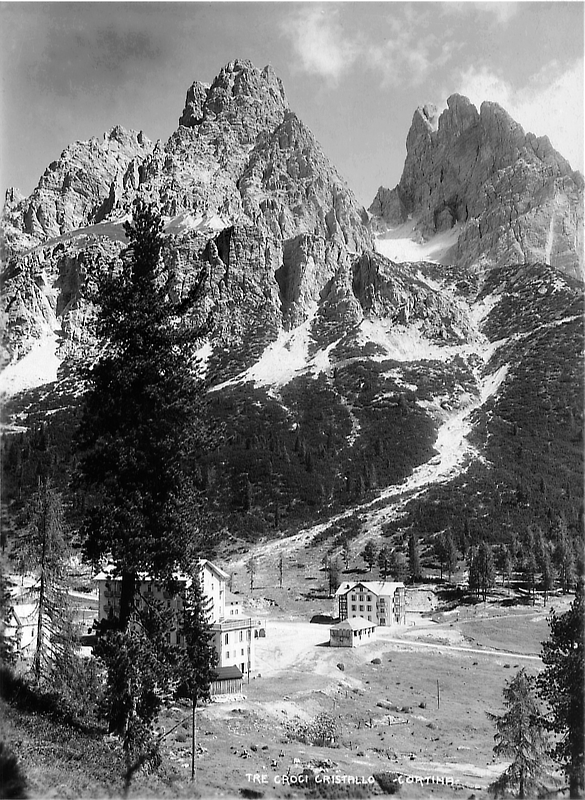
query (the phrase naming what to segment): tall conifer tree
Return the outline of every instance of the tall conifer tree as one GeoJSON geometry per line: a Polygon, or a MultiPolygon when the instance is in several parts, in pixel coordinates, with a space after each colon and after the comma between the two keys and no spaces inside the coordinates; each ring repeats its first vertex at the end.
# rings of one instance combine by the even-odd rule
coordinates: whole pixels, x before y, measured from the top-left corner
{"type": "Polygon", "coordinates": [[[15,542],[18,566],[22,574],[34,573],[36,580],[31,590],[35,598],[36,628],[32,665],[34,679],[39,684],[61,686],[75,672],[76,650],[74,626],[68,593],[66,567],[69,551],[65,540],[63,526],[63,509],[60,495],[55,491],[50,482],[39,480],[38,488],[27,507],[24,531],[15,542]]]}
{"type": "Polygon", "coordinates": [[[194,351],[208,331],[207,320],[197,325],[186,316],[202,299],[205,273],[198,274],[188,298],[175,300],[169,276],[164,269],[161,256],[163,247],[162,220],[153,207],[139,200],[135,203],[133,221],[124,225],[129,245],[120,270],[99,274],[93,299],[97,307],[97,332],[105,346],[103,356],[86,373],[87,384],[82,420],[75,440],[80,461],[79,480],[93,501],[84,521],[82,532],[86,557],[95,564],[110,558],[122,580],[119,628],[125,631],[133,608],[137,574],[143,571],[162,581],[169,580],[174,570],[192,561],[201,486],[197,484],[196,456],[210,441],[204,425],[204,389],[193,368],[194,351]]]}
{"type": "Polygon", "coordinates": [[[511,758],[512,762],[493,785],[496,796],[517,789],[519,798],[534,796],[543,788],[548,766],[546,755],[546,737],[534,691],[534,679],[522,668],[505,687],[503,693],[506,712],[500,716],[488,714],[489,718],[495,722],[496,728],[494,755],[511,758]]]}
{"type": "Polygon", "coordinates": [[[422,573],[419,550],[418,539],[415,533],[411,533],[409,539],[409,569],[411,580],[415,582],[422,580],[422,573]]]}
{"type": "MultiPolygon", "coordinates": [[[[197,462],[202,451],[214,445],[205,419],[205,387],[194,366],[195,351],[209,331],[209,321],[201,310],[206,272],[198,273],[186,298],[177,297],[171,275],[165,270],[162,258],[164,243],[162,219],[153,207],[140,200],[135,203],[132,222],[124,225],[130,245],[123,255],[121,267],[99,274],[93,299],[97,308],[97,333],[103,344],[103,355],[85,374],[87,384],[82,419],[76,437],[80,484],[91,500],[82,528],[85,557],[96,565],[111,560],[116,575],[121,577],[120,607],[97,651],[107,667],[110,729],[123,735],[129,765],[157,758],[152,729],[160,706],[161,694],[176,681],[176,658],[167,646],[163,610],[145,605],[137,596],[138,576],[145,572],[174,595],[179,589],[173,577],[177,571],[191,573],[202,549],[208,556],[210,547],[200,530],[203,485],[197,462]]],[[[203,638],[198,658],[209,661],[209,652],[203,638]]]]}
{"type": "Polygon", "coordinates": [[[558,615],[552,610],[550,620],[550,638],[544,643],[541,657],[545,667],[537,680],[540,695],[548,704],[549,712],[545,718],[547,726],[556,736],[552,755],[562,766],[569,780],[570,797],[579,797],[585,788],[585,710],[584,706],[585,672],[585,621],[584,586],[582,579],[577,582],[575,598],[568,612],[558,615]]]}

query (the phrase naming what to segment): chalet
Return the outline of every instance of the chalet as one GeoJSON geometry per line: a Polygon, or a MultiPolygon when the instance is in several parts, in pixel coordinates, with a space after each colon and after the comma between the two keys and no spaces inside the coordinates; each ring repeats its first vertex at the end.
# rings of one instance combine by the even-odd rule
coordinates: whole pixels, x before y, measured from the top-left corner
{"type": "Polygon", "coordinates": [[[211,685],[210,693],[212,698],[224,695],[233,695],[242,693],[242,681],[243,675],[239,668],[234,666],[228,667],[220,667],[216,668],[211,685]]]}
{"type": "MultiPolygon", "coordinates": [[[[199,576],[213,639],[213,643],[218,656],[218,668],[237,667],[242,674],[248,674],[255,669],[255,640],[261,635],[265,636],[265,624],[243,614],[239,598],[226,592],[227,573],[207,560],[201,559],[199,563],[199,576]]],[[[138,585],[139,602],[148,603],[149,597],[162,603],[175,614],[176,622],[166,633],[169,644],[182,645],[179,617],[183,604],[182,592],[172,596],[159,584],[146,575],[141,575],[138,585]]],[[[95,577],[99,592],[98,619],[102,620],[118,613],[120,600],[121,578],[113,576],[112,567],[99,572],[95,577]]],[[[187,589],[192,580],[190,576],[177,575],[175,579],[187,589]]]]}
{"type": "Polygon", "coordinates": [[[375,638],[375,624],[360,617],[356,617],[347,619],[330,628],[330,647],[355,647],[371,641],[375,638]]]}
{"type": "Polygon", "coordinates": [[[4,620],[3,634],[11,643],[16,654],[23,658],[31,657],[36,648],[38,625],[38,609],[35,603],[21,603],[10,606],[4,620]]]}
{"type": "Polygon", "coordinates": [[[335,612],[341,621],[359,617],[380,626],[404,625],[406,621],[405,608],[405,585],[401,582],[373,581],[375,582],[343,582],[336,592],[336,607],[335,612]]]}

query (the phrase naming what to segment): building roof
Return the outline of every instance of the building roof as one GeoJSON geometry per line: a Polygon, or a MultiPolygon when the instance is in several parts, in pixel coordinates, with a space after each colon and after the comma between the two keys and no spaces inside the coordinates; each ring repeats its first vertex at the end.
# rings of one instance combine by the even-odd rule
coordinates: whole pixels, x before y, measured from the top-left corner
{"type": "MultiPolygon", "coordinates": [[[[121,580],[121,576],[113,574],[115,569],[114,564],[109,564],[94,576],[94,581],[121,580]]],[[[230,577],[225,571],[207,559],[199,559],[198,563],[201,569],[207,568],[223,580],[227,581],[230,577]]],[[[183,573],[177,572],[172,575],[177,581],[186,583],[188,587],[191,582],[191,577],[183,573]]],[[[137,574],[141,581],[145,582],[153,580],[146,572],[141,572],[137,574]]]]}
{"type": "Polygon", "coordinates": [[[345,620],[332,627],[331,630],[362,630],[366,628],[375,628],[376,624],[373,622],[360,617],[353,617],[345,620]]]}
{"type": "Polygon", "coordinates": [[[336,596],[344,595],[358,585],[363,586],[366,590],[378,595],[384,595],[393,594],[397,588],[404,587],[404,582],[374,581],[354,581],[352,582],[343,582],[336,592],[336,596]]]}
{"type": "Polygon", "coordinates": [[[206,559],[199,559],[199,564],[201,568],[209,567],[210,570],[214,572],[225,581],[229,580],[230,575],[216,565],[210,561],[206,559]]]}
{"type": "Polygon", "coordinates": [[[233,666],[221,667],[217,667],[214,671],[214,680],[242,679],[243,675],[239,668],[234,665],[233,666]]]}

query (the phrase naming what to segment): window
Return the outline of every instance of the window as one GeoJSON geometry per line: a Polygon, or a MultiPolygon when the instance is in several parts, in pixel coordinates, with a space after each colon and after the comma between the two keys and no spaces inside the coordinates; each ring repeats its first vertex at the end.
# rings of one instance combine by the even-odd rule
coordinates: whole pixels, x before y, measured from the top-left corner
{"type": "Polygon", "coordinates": [[[364,601],[364,596],[365,595],[361,594],[359,596],[359,601],[362,602],[364,601]]]}
{"type": "Polygon", "coordinates": [[[243,631],[240,631],[239,634],[239,641],[241,642],[243,639],[243,631]]]}
{"type": "Polygon", "coordinates": [[[372,610],[372,609],[371,605],[367,605],[367,611],[371,612],[372,610]]]}
{"type": "Polygon", "coordinates": [[[381,617],[380,620],[380,624],[385,625],[386,623],[386,619],[383,617],[381,617]]]}
{"type": "Polygon", "coordinates": [[[370,594],[368,594],[367,597],[367,602],[371,602],[372,599],[370,594]]]}
{"type": "Polygon", "coordinates": [[[229,651],[227,651],[226,654],[226,660],[228,660],[230,656],[229,651]]]}
{"type": "Polygon", "coordinates": [[[355,594],[352,594],[351,596],[351,600],[355,602],[356,600],[357,599],[355,594]]]}
{"type": "Polygon", "coordinates": [[[242,657],[244,654],[244,650],[242,647],[241,652],[242,657]]]}
{"type": "Polygon", "coordinates": [[[363,605],[360,605],[359,607],[359,611],[362,612],[364,610],[363,605]]]}
{"type": "Polygon", "coordinates": [[[251,639],[251,631],[249,628],[247,631],[247,638],[249,642],[251,639]]]}
{"type": "Polygon", "coordinates": [[[227,645],[229,642],[229,635],[227,632],[225,635],[225,644],[227,645]]]}
{"type": "MultiPolygon", "coordinates": [[[[368,620],[371,621],[371,616],[368,616],[368,620]]],[[[369,630],[368,633],[369,635],[369,630]]]]}
{"type": "Polygon", "coordinates": [[[351,608],[352,611],[356,611],[356,605],[352,605],[351,608]]]}

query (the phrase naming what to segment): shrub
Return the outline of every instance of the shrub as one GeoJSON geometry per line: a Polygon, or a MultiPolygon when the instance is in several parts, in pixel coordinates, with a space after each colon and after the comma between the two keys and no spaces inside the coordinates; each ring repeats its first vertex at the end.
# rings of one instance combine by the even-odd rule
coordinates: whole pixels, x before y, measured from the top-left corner
{"type": "Polygon", "coordinates": [[[6,746],[3,742],[0,742],[0,796],[7,799],[18,798],[26,798],[26,780],[14,755],[6,746]]]}
{"type": "Polygon", "coordinates": [[[295,740],[307,744],[326,746],[332,746],[335,742],[338,736],[338,721],[331,715],[326,712],[322,712],[307,723],[298,717],[296,717],[285,725],[285,730],[289,740],[295,740]]]}

